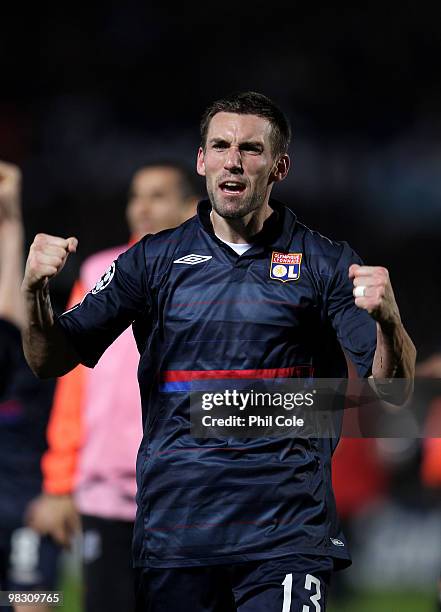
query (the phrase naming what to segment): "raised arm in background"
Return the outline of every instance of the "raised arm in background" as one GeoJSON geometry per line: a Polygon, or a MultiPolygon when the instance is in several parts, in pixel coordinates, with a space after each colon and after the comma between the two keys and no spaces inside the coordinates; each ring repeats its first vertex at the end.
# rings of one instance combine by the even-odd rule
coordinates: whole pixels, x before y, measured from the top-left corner
{"type": "Polygon", "coordinates": [[[19,169],[14,165],[0,161],[0,317],[13,323],[21,329],[24,322],[24,313],[23,302],[20,290],[21,281],[23,274],[23,257],[24,235],[21,212],[20,200],[21,196],[21,174],[19,169]]]}

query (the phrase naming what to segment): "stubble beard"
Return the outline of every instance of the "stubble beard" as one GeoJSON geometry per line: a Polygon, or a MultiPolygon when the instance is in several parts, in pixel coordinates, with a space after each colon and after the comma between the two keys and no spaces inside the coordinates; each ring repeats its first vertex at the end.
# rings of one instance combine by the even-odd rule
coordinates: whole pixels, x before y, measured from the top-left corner
{"type": "Polygon", "coordinates": [[[261,207],[265,199],[264,194],[252,193],[239,201],[234,201],[233,197],[230,202],[227,197],[223,198],[210,187],[207,186],[207,191],[212,207],[217,214],[223,218],[228,219],[238,219],[242,218],[261,207]]]}

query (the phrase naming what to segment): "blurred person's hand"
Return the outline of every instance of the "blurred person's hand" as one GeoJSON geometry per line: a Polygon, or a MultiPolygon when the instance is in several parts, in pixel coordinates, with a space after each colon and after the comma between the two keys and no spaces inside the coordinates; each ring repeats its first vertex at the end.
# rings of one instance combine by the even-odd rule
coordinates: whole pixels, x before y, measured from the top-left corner
{"type": "Polygon", "coordinates": [[[46,234],[38,233],[35,237],[30,249],[26,265],[22,287],[25,292],[35,292],[46,286],[49,279],[55,276],[61,271],[65,264],[69,254],[76,252],[78,241],[74,236],[66,239],[46,234]]]}
{"type": "Polygon", "coordinates": [[[73,538],[80,530],[80,518],[75,506],[71,495],[51,495],[43,493],[29,504],[27,509],[25,518],[27,525],[42,535],[50,535],[57,543],[66,548],[70,548],[73,538]]]}
{"type": "Polygon", "coordinates": [[[20,204],[21,196],[21,170],[15,165],[0,161],[0,226],[6,221],[17,221],[21,222],[21,208],[20,204]]]}
{"type": "Polygon", "coordinates": [[[430,356],[430,357],[416,365],[416,377],[435,378],[441,378],[441,353],[437,353],[430,356]]]}

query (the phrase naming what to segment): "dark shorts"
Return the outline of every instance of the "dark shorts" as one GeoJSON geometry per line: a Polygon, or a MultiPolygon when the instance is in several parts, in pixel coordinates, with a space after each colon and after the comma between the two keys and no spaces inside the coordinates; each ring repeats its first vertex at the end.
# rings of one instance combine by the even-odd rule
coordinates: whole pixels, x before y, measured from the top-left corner
{"type": "Polygon", "coordinates": [[[326,610],[327,593],[334,562],[330,557],[302,555],[296,555],[290,558],[248,562],[232,565],[164,569],[136,568],[136,612],[233,612],[322,612],[326,610]]]}
{"type": "Polygon", "coordinates": [[[14,529],[0,529],[0,590],[54,590],[57,584],[58,576],[58,562],[60,554],[60,549],[51,538],[41,536],[28,527],[18,527],[14,529]]]}
{"type": "Polygon", "coordinates": [[[133,522],[108,519],[86,515],[82,515],[82,552],[84,587],[84,606],[86,612],[131,612],[135,609],[134,592],[134,574],[132,556],[133,522]]]}

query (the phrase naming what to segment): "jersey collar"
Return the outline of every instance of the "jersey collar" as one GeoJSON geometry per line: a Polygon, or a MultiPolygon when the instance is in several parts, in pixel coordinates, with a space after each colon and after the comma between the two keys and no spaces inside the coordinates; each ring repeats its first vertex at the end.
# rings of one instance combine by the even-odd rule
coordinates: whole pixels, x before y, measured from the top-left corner
{"type": "MultiPolygon", "coordinates": [[[[274,211],[265,222],[261,232],[254,237],[253,245],[265,247],[282,252],[288,252],[292,238],[296,223],[296,216],[288,207],[274,199],[270,199],[269,204],[274,211]]],[[[212,207],[209,200],[202,200],[198,205],[197,214],[199,222],[203,230],[215,238],[214,230],[210,218],[210,214],[212,207]]]]}

